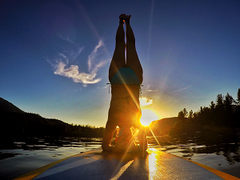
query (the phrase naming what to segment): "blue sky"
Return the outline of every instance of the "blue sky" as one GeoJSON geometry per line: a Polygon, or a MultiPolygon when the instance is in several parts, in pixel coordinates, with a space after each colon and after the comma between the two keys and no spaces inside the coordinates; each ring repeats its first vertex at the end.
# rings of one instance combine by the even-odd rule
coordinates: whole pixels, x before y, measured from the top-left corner
{"type": "Polygon", "coordinates": [[[202,106],[208,106],[212,100],[215,101],[217,94],[223,94],[230,93],[235,99],[240,82],[240,1],[236,0],[222,1],[183,1],[179,0],[139,1],[135,0],[131,1],[83,0],[56,1],[50,0],[27,0],[23,1],[3,0],[0,5],[0,97],[6,99],[25,111],[39,114],[44,117],[59,119],[69,123],[99,126],[104,126],[106,122],[110,98],[108,82],[108,70],[115,44],[115,35],[119,20],[118,16],[123,13],[132,15],[131,25],[135,34],[137,51],[144,70],[144,76],[142,96],[153,100],[153,103],[145,108],[154,110],[160,118],[177,116],[178,112],[184,108],[196,111],[202,106]]]}

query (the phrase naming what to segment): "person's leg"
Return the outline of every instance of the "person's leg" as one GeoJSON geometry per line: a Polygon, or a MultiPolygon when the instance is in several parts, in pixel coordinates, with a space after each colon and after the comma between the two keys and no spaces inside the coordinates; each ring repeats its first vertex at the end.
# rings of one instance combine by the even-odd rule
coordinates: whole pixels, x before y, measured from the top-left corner
{"type": "Polygon", "coordinates": [[[115,50],[113,56],[110,66],[109,71],[109,82],[115,74],[120,68],[125,67],[125,41],[124,36],[123,21],[120,20],[118,30],[117,28],[116,39],[115,50]]]}
{"type": "Polygon", "coordinates": [[[143,72],[142,67],[139,60],[135,46],[135,39],[134,34],[128,20],[127,22],[126,20],[126,36],[127,46],[127,67],[131,68],[136,74],[139,79],[140,83],[141,84],[143,80],[143,72]]]}
{"type": "Polygon", "coordinates": [[[148,146],[147,144],[146,133],[146,128],[145,127],[141,127],[139,130],[138,139],[139,139],[140,151],[146,151],[148,146]]]}
{"type": "MultiPolygon", "coordinates": [[[[115,74],[120,68],[125,67],[125,41],[124,36],[125,38],[123,26],[124,22],[120,19],[119,26],[117,30],[116,36],[116,40],[115,49],[111,63],[109,69],[109,82],[115,74]]],[[[110,144],[115,130],[117,125],[116,126],[117,119],[113,116],[111,115],[113,110],[111,109],[112,103],[110,106],[108,117],[108,122],[107,120],[105,131],[103,137],[102,146],[103,150],[108,151],[110,150],[110,144]]]]}
{"type": "Polygon", "coordinates": [[[110,151],[110,145],[114,132],[116,128],[116,125],[111,123],[112,122],[108,120],[107,124],[106,125],[105,131],[103,137],[102,145],[102,149],[105,151],[110,151]]]}

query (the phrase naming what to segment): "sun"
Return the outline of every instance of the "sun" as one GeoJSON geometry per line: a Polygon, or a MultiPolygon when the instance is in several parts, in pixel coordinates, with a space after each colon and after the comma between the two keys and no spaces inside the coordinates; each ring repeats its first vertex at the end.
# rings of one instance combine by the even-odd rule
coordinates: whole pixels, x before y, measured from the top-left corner
{"type": "Polygon", "coordinates": [[[159,116],[153,111],[149,109],[142,109],[142,116],[140,120],[140,123],[144,126],[148,126],[150,125],[152,121],[159,120],[159,116]]]}

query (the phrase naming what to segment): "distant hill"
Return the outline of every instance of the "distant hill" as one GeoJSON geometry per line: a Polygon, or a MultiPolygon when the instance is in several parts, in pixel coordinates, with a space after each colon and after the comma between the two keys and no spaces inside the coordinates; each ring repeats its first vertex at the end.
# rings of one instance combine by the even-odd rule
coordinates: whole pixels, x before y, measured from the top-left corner
{"type": "Polygon", "coordinates": [[[0,97],[0,148],[6,147],[6,145],[10,143],[10,144],[14,141],[24,141],[30,137],[44,137],[48,136],[55,137],[91,137],[102,137],[103,135],[104,128],[96,128],[88,125],[84,126],[80,125],[71,125],[60,120],[56,119],[51,119],[45,118],[37,114],[31,113],[27,113],[22,110],[6,100],[0,97]]]}
{"type": "Polygon", "coordinates": [[[169,118],[166,118],[155,121],[154,120],[150,126],[151,129],[156,136],[167,135],[170,129],[174,126],[178,119],[177,117],[173,117],[169,118]]]}
{"type": "Polygon", "coordinates": [[[21,140],[22,137],[33,136],[42,136],[46,135],[51,136],[58,136],[62,135],[66,132],[65,129],[67,129],[70,125],[62,121],[54,119],[50,119],[44,118],[37,114],[31,113],[27,113],[22,110],[6,100],[2,98],[0,98],[0,120],[1,118],[0,125],[0,143],[2,139],[4,142],[6,139],[17,140],[21,140]]]}
{"type": "MultiPolygon", "coordinates": [[[[84,126],[80,125],[71,125],[60,120],[54,119],[50,119],[42,117],[40,115],[32,113],[27,113],[22,110],[6,100],[0,98],[0,148],[2,148],[8,143],[15,141],[23,141],[30,137],[42,137],[51,136],[57,137],[61,136],[68,137],[103,137],[104,128],[100,127],[101,128],[96,128],[88,125],[84,126]]],[[[157,136],[167,135],[169,131],[175,124],[178,118],[175,117],[171,118],[166,118],[152,122],[150,127],[154,134],[157,136]]],[[[151,135],[150,131],[148,131],[148,135],[151,135]]]]}
{"type": "Polygon", "coordinates": [[[0,97],[0,112],[4,112],[19,113],[26,113],[11,103],[4,99],[0,97]]]}

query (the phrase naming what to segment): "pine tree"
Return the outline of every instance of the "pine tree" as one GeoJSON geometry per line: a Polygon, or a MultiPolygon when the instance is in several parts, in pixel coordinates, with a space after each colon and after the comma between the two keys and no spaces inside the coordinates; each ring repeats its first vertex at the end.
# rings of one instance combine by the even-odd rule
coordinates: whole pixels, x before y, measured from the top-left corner
{"type": "Polygon", "coordinates": [[[227,107],[232,105],[234,101],[233,97],[231,95],[230,96],[228,92],[226,96],[225,95],[224,105],[227,106],[227,107]]]}
{"type": "Polygon", "coordinates": [[[215,103],[212,101],[211,100],[210,108],[212,111],[215,107],[215,103]]]}
{"type": "Polygon", "coordinates": [[[217,96],[216,105],[218,106],[222,106],[223,104],[223,100],[224,98],[222,94],[218,94],[217,96]]]}
{"type": "Polygon", "coordinates": [[[237,94],[237,102],[239,106],[240,104],[240,89],[239,87],[237,94]]]}
{"type": "Polygon", "coordinates": [[[188,114],[188,119],[191,119],[189,120],[193,119],[193,111],[191,109],[188,114]]]}

